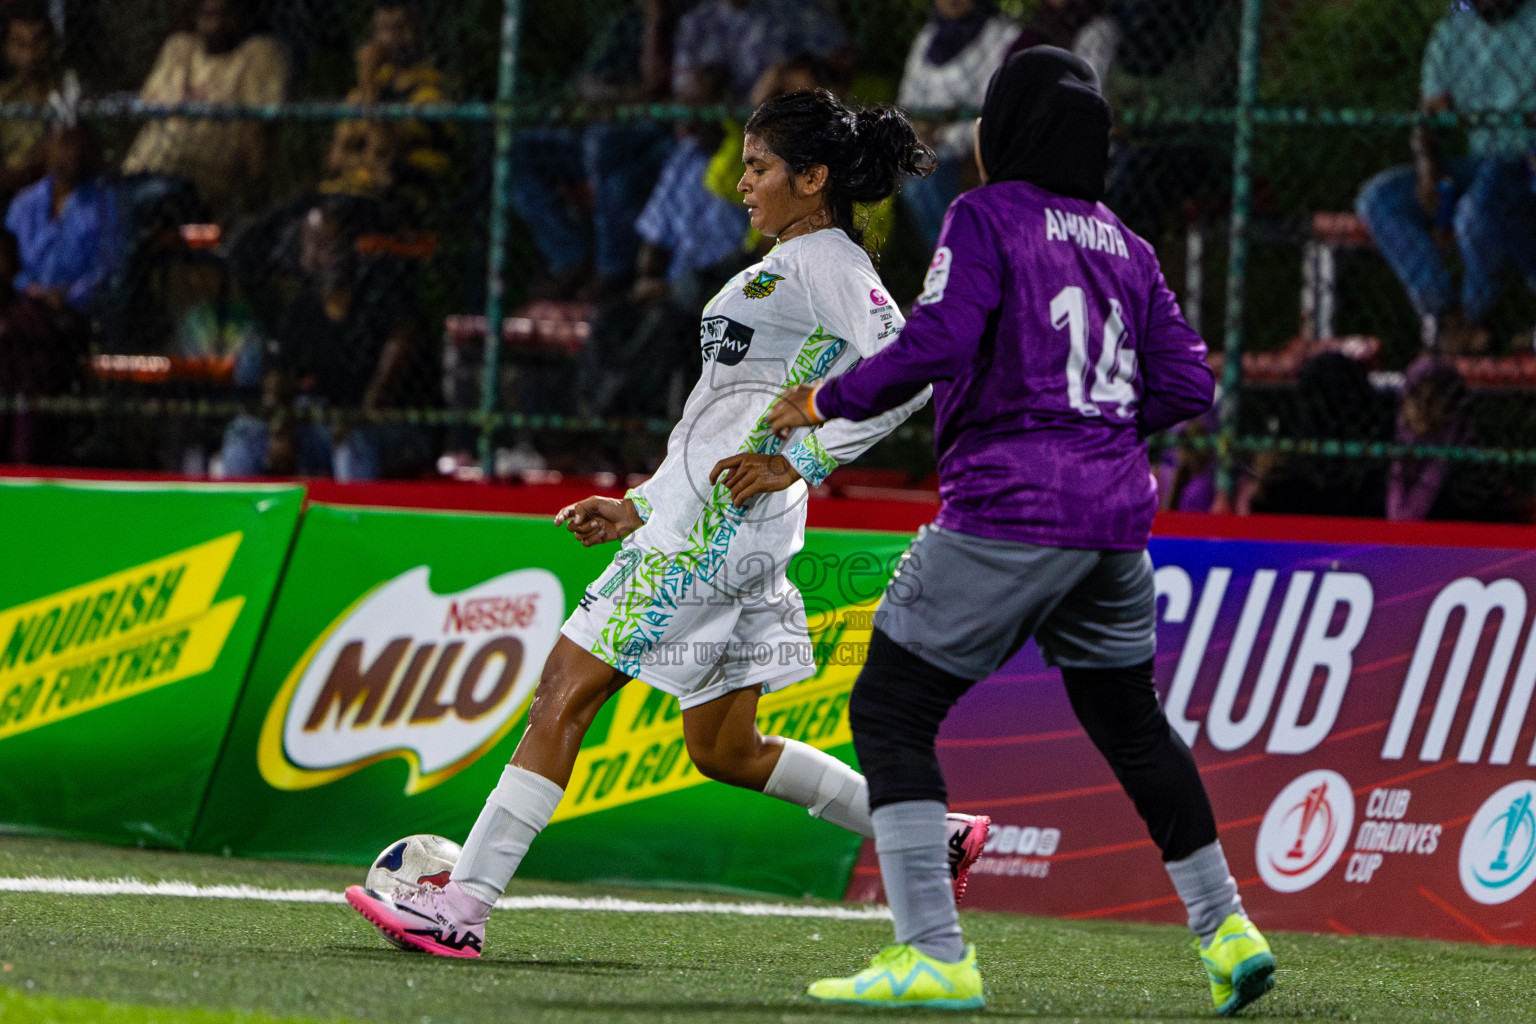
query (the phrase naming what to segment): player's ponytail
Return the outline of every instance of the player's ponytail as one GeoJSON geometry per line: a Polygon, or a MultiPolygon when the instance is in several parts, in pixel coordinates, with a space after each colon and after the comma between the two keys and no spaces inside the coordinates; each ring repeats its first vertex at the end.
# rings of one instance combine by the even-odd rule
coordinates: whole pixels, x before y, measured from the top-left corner
{"type": "Polygon", "coordinates": [[[746,134],[757,136],[798,175],[819,164],[828,167],[827,202],[834,224],[862,246],[864,233],[854,222],[853,204],[879,202],[895,194],[906,176],[929,174],[934,166],[934,152],[920,141],[906,115],[896,108],[879,105],[855,112],[823,88],[779,96],[765,102],[746,124],[746,134]]]}

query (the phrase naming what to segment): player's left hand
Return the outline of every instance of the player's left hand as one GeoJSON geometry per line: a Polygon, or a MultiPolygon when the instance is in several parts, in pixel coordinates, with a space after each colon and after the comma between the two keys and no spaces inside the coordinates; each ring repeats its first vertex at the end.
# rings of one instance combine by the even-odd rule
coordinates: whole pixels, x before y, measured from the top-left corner
{"type": "Polygon", "coordinates": [[[768,414],[768,426],[780,438],[787,439],[794,430],[809,426],[813,427],[825,422],[815,412],[812,400],[815,386],[803,384],[787,390],[775,401],[768,414]]]}
{"type": "Polygon", "coordinates": [[[743,507],[748,500],[758,494],[785,490],[802,478],[791,462],[782,455],[770,455],[755,453],[742,453],[719,461],[711,471],[710,482],[714,486],[723,476],[730,493],[733,506],[743,507]]]}

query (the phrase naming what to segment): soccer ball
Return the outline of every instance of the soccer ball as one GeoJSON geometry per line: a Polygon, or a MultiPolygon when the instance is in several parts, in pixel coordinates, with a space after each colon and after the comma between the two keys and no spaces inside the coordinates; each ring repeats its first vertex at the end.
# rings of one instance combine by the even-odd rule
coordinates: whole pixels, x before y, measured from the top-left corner
{"type": "Polygon", "coordinates": [[[441,836],[424,834],[405,837],[389,845],[376,857],[368,872],[365,884],[366,888],[382,895],[413,892],[425,885],[432,885],[440,888],[447,885],[461,850],[459,845],[441,836]]]}

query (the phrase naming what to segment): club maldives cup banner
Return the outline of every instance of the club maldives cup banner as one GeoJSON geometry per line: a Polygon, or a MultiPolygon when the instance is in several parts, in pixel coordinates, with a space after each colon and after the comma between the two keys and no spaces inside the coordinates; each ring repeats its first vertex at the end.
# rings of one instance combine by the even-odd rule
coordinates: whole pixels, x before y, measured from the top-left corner
{"type": "MultiPolygon", "coordinates": [[[[521,737],[540,670],[565,618],[620,549],[612,545],[586,549],[546,518],[382,511],[310,506],[194,840],[194,848],[250,855],[365,862],[398,836],[426,832],[463,840],[521,737]]],[[[792,894],[843,895],[859,844],[854,837],[796,808],[704,779],[688,759],[677,700],[645,685],[630,685],[605,707],[589,731],[557,815],[523,864],[526,877],[718,884],[792,894]]],[[[853,760],[846,702],[868,641],[873,606],[908,539],[900,535],[828,534],[816,537],[792,568],[806,599],[807,641],[746,652],[757,661],[802,668],[807,681],[762,699],[758,724],[853,760]]],[[[653,658],[710,665],[723,653],[712,645],[672,644],[656,649],[653,658]]]]}
{"type": "Polygon", "coordinates": [[[0,825],[109,841],[186,847],[300,515],[303,489],[277,486],[217,487],[0,481],[0,529],[9,540],[0,585],[0,825]]]}
{"type": "MultiPolygon", "coordinates": [[[[1536,550],[1191,540],[1159,537],[1152,544],[1158,600],[1157,685],[1171,723],[1193,749],[1216,810],[1222,841],[1249,912],[1265,927],[1536,944],[1536,729],[1529,712],[1536,681],[1536,550]]],[[[994,831],[973,874],[967,905],[1084,918],[1184,919],[1141,820],[1071,714],[1058,677],[1031,646],[960,701],[941,733],[940,752],[955,808],[993,815],[994,831]]],[[[878,868],[865,850],[849,894],[865,900],[878,894],[878,868]]]]}

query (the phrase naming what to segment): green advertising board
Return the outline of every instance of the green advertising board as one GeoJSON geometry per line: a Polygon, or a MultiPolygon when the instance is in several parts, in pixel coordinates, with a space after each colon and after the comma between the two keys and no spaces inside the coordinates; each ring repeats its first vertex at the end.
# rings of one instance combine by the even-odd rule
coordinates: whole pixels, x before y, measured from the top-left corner
{"type": "MultiPolygon", "coordinates": [[[[565,617],[617,550],[612,546],[586,549],[547,519],[315,507],[309,508],[192,846],[235,854],[364,863],[397,837],[425,831],[462,841],[519,740],[538,673],[565,617]]],[[[587,736],[564,802],[522,867],[524,877],[718,885],[760,891],[839,897],[846,886],[859,840],[786,804],[703,779],[686,757],[677,700],[636,682],[608,704],[587,736]]],[[[846,701],[868,638],[870,613],[907,538],[898,535],[815,534],[794,568],[810,609],[812,642],[770,656],[803,662],[808,681],[762,699],[759,722],[765,731],[790,735],[852,760],[846,701]]]]}
{"type": "Polygon", "coordinates": [[[0,529],[9,541],[0,582],[0,825],[108,841],[184,848],[191,834],[303,508],[303,488],[288,486],[221,487],[0,480],[0,529]]]}

